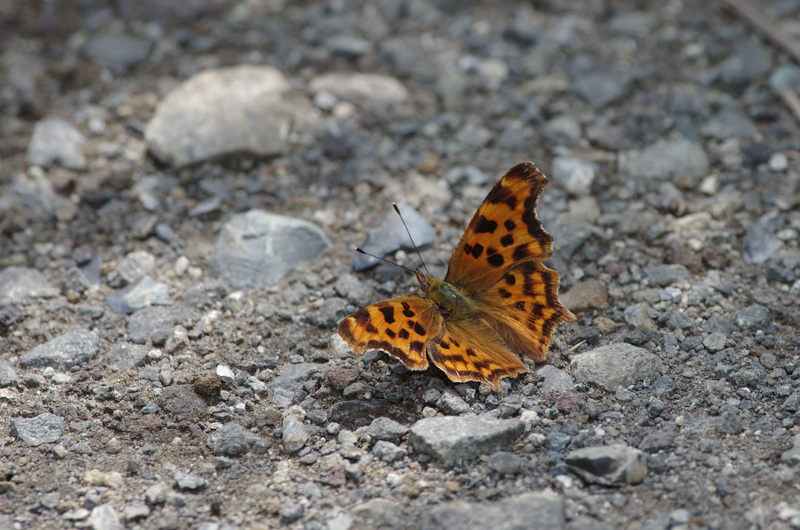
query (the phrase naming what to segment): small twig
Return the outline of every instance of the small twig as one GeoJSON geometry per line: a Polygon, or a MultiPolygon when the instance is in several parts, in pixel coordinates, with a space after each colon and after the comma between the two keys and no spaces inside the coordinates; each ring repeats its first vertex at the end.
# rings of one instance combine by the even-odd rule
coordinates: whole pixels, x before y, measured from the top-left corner
{"type": "Polygon", "coordinates": [[[764,34],[767,39],[768,39],[791,55],[798,62],[800,62],[800,42],[787,36],[778,26],[778,22],[756,10],[745,0],[718,0],[727,6],[764,34]]]}

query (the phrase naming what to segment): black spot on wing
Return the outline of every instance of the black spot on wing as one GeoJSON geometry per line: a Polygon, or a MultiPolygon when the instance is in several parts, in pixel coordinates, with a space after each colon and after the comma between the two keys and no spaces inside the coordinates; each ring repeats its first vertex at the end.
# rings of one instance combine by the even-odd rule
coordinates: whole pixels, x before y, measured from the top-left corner
{"type": "Polygon", "coordinates": [[[409,318],[414,317],[415,313],[410,309],[410,304],[407,302],[402,302],[403,311],[403,315],[409,318]]]}
{"type": "Polygon", "coordinates": [[[395,338],[397,334],[391,329],[386,329],[385,332],[386,335],[393,339],[395,338]]]}
{"type": "Polygon", "coordinates": [[[476,259],[480,257],[484,250],[484,247],[481,245],[476,243],[472,248],[471,251],[472,256],[476,259]]]}
{"type": "Polygon", "coordinates": [[[518,301],[515,305],[515,306],[518,310],[523,311],[525,310],[525,305],[524,301],[518,301]]]}
{"type": "Polygon", "coordinates": [[[384,320],[387,324],[391,324],[395,322],[394,313],[394,308],[391,306],[385,306],[378,309],[383,314],[384,320]]]}
{"type": "Polygon", "coordinates": [[[503,277],[505,281],[509,286],[514,285],[515,285],[516,281],[516,277],[514,276],[515,275],[510,273],[503,277]]]}
{"type": "Polygon", "coordinates": [[[507,234],[501,238],[500,242],[503,247],[508,247],[514,243],[514,239],[513,235],[509,234],[507,234]]]}
{"type": "Polygon", "coordinates": [[[487,219],[485,216],[481,215],[478,219],[475,226],[474,233],[486,233],[490,234],[494,233],[497,228],[497,222],[492,220],[487,219]]]}
{"type": "Polygon", "coordinates": [[[415,333],[421,336],[425,336],[426,332],[425,328],[418,323],[414,323],[414,325],[413,329],[415,333]]]}
{"type": "Polygon", "coordinates": [[[487,260],[489,264],[495,267],[501,267],[504,263],[504,259],[502,255],[498,254],[495,254],[488,257],[487,260]]]}
{"type": "Polygon", "coordinates": [[[508,298],[512,296],[512,293],[503,288],[499,288],[498,290],[498,294],[503,298],[508,298]]]}
{"type": "Polygon", "coordinates": [[[398,337],[401,339],[405,340],[409,338],[410,337],[410,333],[405,329],[401,329],[398,333],[398,337]]]}
{"type": "Polygon", "coordinates": [[[370,333],[375,333],[378,331],[371,322],[367,322],[366,327],[366,331],[370,333]]]}
{"type": "Polygon", "coordinates": [[[515,261],[519,261],[524,259],[530,255],[530,253],[527,245],[523,244],[516,246],[512,255],[512,256],[515,261]]]}
{"type": "Polygon", "coordinates": [[[412,341],[409,345],[409,349],[418,353],[422,353],[424,346],[423,342],[417,341],[412,341]]]}

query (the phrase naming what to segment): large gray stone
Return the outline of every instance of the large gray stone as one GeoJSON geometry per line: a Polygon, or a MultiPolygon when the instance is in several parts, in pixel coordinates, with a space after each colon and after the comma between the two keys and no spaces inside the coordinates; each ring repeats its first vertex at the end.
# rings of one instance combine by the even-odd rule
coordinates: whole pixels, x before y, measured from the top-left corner
{"type": "Polygon", "coordinates": [[[278,376],[272,379],[268,386],[273,402],[280,408],[286,408],[292,404],[295,393],[299,390],[303,388],[303,384],[310,378],[312,374],[321,370],[325,365],[313,363],[298,363],[296,364],[285,364],[280,366],[278,376]]]}
{"type": "Polygon", "coordinates": [[[251,450],[260,451],[266,450],[268,446],[265,439],[253,433],[236,423],[227,423],[208,437],[206,444],[214,455],[235,456],[239,456],[244,454],[251,450]]]}
{"type": "Polygon", "coordinates": [[[52,286],[44,275],[39,270],[23,267],[11,266],[0,271],[0,298],[5,298],[15,302],[26,298],[55,297],[59,292],[52,286]]]}
{"type": "Polygon", "coordinates": [[[376,74],[343,72],[327,73],[313,79],[308,87],[316,94],[324,91],[333,94],[336,98],[366,107],[405,104],[409,99],[409,93],[403,84],[395,78],[376,74]]]}
{"type": "Polygon", "coordinates": [[[518,419],[500,419],[477,416],[448,416],[442,417],[423,418],[415,423],[410,430],[409,441],[416,451],[427,454],[447,465],[455,465],[459,462],[494,452],[500,449],[507,449],[524,431],[524,423],[518,419]]]}
{"type": "Polygon", "coordinates": [[[82,329],[76,329],[53,339],[34,348],[20,357],[20,365],[24,368],[38,368],[51,367],[60,371],[65,371],[76,366],[84,366],[99,354],[99,336],[97,331],[90,331],[82,329]]]}
{"type": "Polygon", "coordinates": [[[642,482],[647,477],[647,462],[645,453],[620,443],[606,446],[595,446],[578,449],[570,452],[565,458],[565,463],[577,474],[588,482],[609,486],[635,484],[642,482]]]}
{"type": "Polygon", "coordinates": [[[495,502],[483,503],[473,503],[460,500],[445,503],[433,508],[425,515],[422,526],[422,530],[445,530],[458,529],[481,530],[556,530],[565,528],[565,508],[563,498],[553,493],[531,493],[522,494],[495,502]]]}
{"type": "Polygon", "coordinates": [[[65,422],[63,418],[50,413],[44,413],[32,418],[23,418],[11,420],[11,433],[20,439],[29,446],[37,446],[47,443],[56,443],[61,437],[65,427],[65,422]]]}
{"type": "Polygon", "coordinates": [[[161,160],[174,166],[183,166],[231,154],[245,152],[260,156],[274,156],[286,152],[288,146],[287,137],[293,123],[309,115],[310,104],[291,96],[291,86],[280,71],[266,66],[243,65],[234,67],[206,70],[196,75],[170,92],[158,106],[154,115],[145,130],[145,139],[151,152],[161,160]]]}
{"type": "Polygon", "coordinates": [[[71,124],[57,117],[49,117],[37,122],[26,155],[26,160],[29,165],[35,165],[45,167],[49,167],[53,165],[60,165],[69,169],[82,170],[86,168],[86,160],[81,150],[86,141],[83,135],[71,124]]]}
{"type": "Polygon", "coordinates": [[[169,294],[168,287],[165,283],[158,282],[149,276],[145,275],[140,277],[135,281],[117,292],[109,296],[106,301],[109,306],[115,313],[122,314],[131,314],[136,312],[143,308],[155,305],[171,305],[173,301],[169,294]]]}
{"type": "MultiPolygon", "coordinates": [[[[382,257],[401,249],[412,252],[414,248],[402,221],[395,211],[391,210],[379,218],[368,233],[364,242],[361,247],[364,251],[377,256],[382,257]]],[[[400,211],[417,248],[423,249],[433,244],[436,233],[432,225],[419,213],[406,204],[401,203],[396,206],[400,211]]],[[[378,264],[379,260],[370,256],[358,253],[354,256],[353,269],[357,271],[366,269],[378,264]]]]}
{"type": "Polygon", "coordinates": [[[684,138],[663,139],[642,149],[623,152],[618,156],[618,167],[621,174],[628,177],[646,179],[667,179],[671,177],[686,177],[698,180],[706,176],[709,168],[709,160],[701,145],[684,138]]]}
{"type": "Polygon", "coordinates": [[[323,250],[331,245],[324,232],[317,226],[304,220],[272,214],[261,210],[251,210],[234,216],[222,227],[216,243],[215,252],[211,264],[212,271],[238,289],[249,288],[260,289],[277,282],[291,273],[297,266],[314,258],[323,250]]]}
{"type": "Polygon", "coordinates": [[[597,348],[577,356],[573,360],[570,365],[576,381],[583,383],[592,383],[610,392],[614,391],[619,387],[626,387],[637,383],[645,379],[653,380],[665,370],[660,358],[644,349],[625,343],[616,343],[597,348]]]}

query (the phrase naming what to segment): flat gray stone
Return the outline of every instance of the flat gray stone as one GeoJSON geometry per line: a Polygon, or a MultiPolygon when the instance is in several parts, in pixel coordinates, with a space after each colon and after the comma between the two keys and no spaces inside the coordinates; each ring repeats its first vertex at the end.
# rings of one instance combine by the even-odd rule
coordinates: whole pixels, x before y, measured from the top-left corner
{"type": "Polygon", "coordinates": [[[427,454],[447,465],[455,465],[459,462],[507,448],[524,432],[524,423],[518,419],[499,419],[476,416],[447,416],[443,417],[422,418],[411,427],[409,441],[417,452],[427,454]]]}
{"type": "Polygon", "coordinates": [[[290,453],[294,453],[300,450],[305,445],[309,438],[309,436],[302,422],[291,414],[287,414],[283,421],[283,430],[282,439],[285,450],[290,453]]]}
{"type": "Polygon", "coordinates": [[[19,386],[20,380],[16,371],[7,361],[0,361],[0,388],[12,386],[19,386]]]}
{"type": "Polygon", "coordinates": [[[56,296],[58,292],[49,282],[45,276],[38,270],[24,267],[11,266],[0,271],[0,297],[12,301],[20,301],[27,298],[48,298],[56,296]]]}
{"type": "Polygon", "coordinates": [[[97,331],[90,331],[82,329],[76,329],[53,339],[34,348],[20,357],[20,366],[24,368],[38,368],[51,367],[59,371],[65,371],[75,366],[83,366],[99,355],[99,336],[97,331]]]}
{"type": "MultiPolygon", "coordinates": [[[[411,252],[414,248],[400,218],[392,208],[378,219],[369,231],[361,248],[373,255],[382,257],[401,249],[411,252]]],[[[414,209],[403,203],[398,203],[398,207],[404,219],[415,244],[421,250],[433,244],[436,233],[432,225],[414,209]]],[[[358,253],[354,256],[353,269],[359,271],[378,265],[379,260],[370,256],[358,253]]]]}
{"type": "Polygon", "coordinates": [[[122,524],[119,517],[111,503],[106,503],[93,508],[86,522],[89,528],[93,530],[119,530],[123,528],[122,524]]]}
{"type": "Polygon", "coordinates": [[[565,508],[563,498],[553,493],[546,492],[542,493],[526,493],[495,502],[473,503],[460,500],[444,503],[431,509],[423,518],[422,530],[447,530],[458,529],[481,530],[557,530],[565,528],[565,508]]]}
{"type": "Polygon", "coordinates": [[[400,460],[406,456],[407,456],[407,450],[398,446],[391,442],[383,440],[379,440],[375,444],[372,452],[375,457],[384,462],[391,463],[400,460]]]}
{"type": "Polygon", "coordinates": [[[626,387],[637,383],[645,379],[653,380],[664,371],[663,363],[659,357],[642,348],[625,343],[616,343],[597,348],[576,356],[570,364],[575,380],[582,383],[592,383],[610,392],[616,391],[617,387],[626,387]]]}
{"type": "Polygon", "coordinates": [[[752,304],[737,311],[734,315],[734,322],[737,326],[747,328],[753,330],[764,329],[769,321],[769,309],[763,305],[757,304],[752,304]]]}
{"type": "Polygon", "coordinates": [[[667,179],[673,177],[686,177],[698,180],[706,176],[709,168],[709,160],[701,144],[682,138],[662,139],[642,149],[623,152],[618,156],[618,164],[619,172],[624,176],[639,179],[667,179]]]}
{"type": "Polygon", "coordinates": [[[551,365],[545,365],[537,370],[538,375],[543,377],[542,390],[543,393],[547,393],[553,391],[558,393],[562,393],[574,389],[574,384],[569,374],[551,365]]]}
{"type": "Polygon", "coordinates": [[[292,96],[291,86],[281,72],[268,66],[242,65],[228,68],[211,69],[199,73],[171,91],[159,104],[145,131],[145,140],[151,152],[159,159],[171,165],[179,167],[237,153],[250,153],[257,156],[269,157],[285,153],[288,147],[287,136],[292,124],[309,116],[310,104],[292,96]]]}
{"type": "Polygon", "coordinates": [[[127,342],[120,342],[112,347],[110,351],[104,356],[105,363],[110,367],[117,369],[128,369],[143,365],[145,361],[150,348],[140,344],[134,344],[127,342]]]}
{"type": "Polygon", "coordinates": [[[744,262],[750,264],[763,264],[768,260],[779,250],[783,247],[784,243],[778,238],[767,228],[758,223],[748,228],[742,240],[742,257],[744,262]]]}
{"type": "Polygon", "coordinates": [[[116,75],[123,75],[131,68],[143,62],[149,57],[151,46],[149,42],[133,35],[112,30],[98,33],[90,38],[83,47],[82,52],[86,57],[97,62],[106,67],[116,75]]]}
{"type": "Polygon", "coordinates": [[[471,409],[468,403],[453,391],[445,391],[437,401],[435,406],[443,413],[449,415],[460,415],[469,412],[471,409]]]}
{"type": "Polygon", "coordinates": [[[321,75],[312,80],[309,87],[313,93],[326,92],[333,94],[336,98],[366,107],[406,104],[409,100],[409,93],[405,86],[395,78],[378,74],[343,72],[335,72],[321,75]]]}
{"type": "Polygon", "coordinates": [[[161,343],[166,341],[173,327],[192,314],[191,310],[183,308],[176,308],[160,306],[150,306],[139,310],[128,317],[128,340],[134,343],[141,344],[149,341],[156,343],[161,343]]]}
{"type": "Polygon", "coordinates": [[[48,117],[36,123],[26,156],[26,162],[32,166],[50,167],[54,165],[59,165],[66,168],[80,171],[86,168],[86,159],[81,150],[86,141],[84,137],[72,124],[56,117],[48,117]]]}
{"type": "Polygon", "coordinates": [[[313,363],[299,363],[295,364],[284,364],[279,369],[278,376],[273,379],[268,385],[268,389],[276,406],[280,408],[286,408],[292,404],[295,393],[302,388],[304,383],[310,378],[312,374],[317,372],[324,368],[324,365],[313,363]]]}
{"type": "Polygon", "coordinates": [[[207,480],[199,475],[192,475],[178,470],[174,472],[173,476],[177,488],[181,490],[192,491],[198,491],[207,488],[207,480]]]}
{"type": "Polygon", "coordinates": [[[605,446],[592,446],[571,451],[564,459],[569,468],[588,482],[611,486],[635,484],[642,482],[647,477],[647,462],[645,453],[634,448],[621,444],[616,444],[605,446]]]}
{"type": "Polygon", "coordinates": [[[11,421],[11,431],[12,435],[17,437],[29,446],[38,446],[47,443],[56,443],[61,437],[65,428],[65,422],[63,418],[50,413],[44,413],[32,418],[25,418],[15,419],[11,421]]]}
{"type": "Polygon", "coordinates": [[[405,425],[386,417],[380,417],[374,419],[367,429],[366,434],[370,435],[373,439],[377,440],[396,441],[403,437],[409,430],[405,425]]]}
{"type": "Polygon", "coordinates": [[[326,234],[316,225],[303,220],[273,214],[260,210],[251,210],[244,213],[235,215],[223,226],[217,239],[214,255],[211,264],[211,271],[238,289],[248,288],[261,289],[277,282],[291,273],[297,266],[314,258],[331,245],[326,234]]]}
{"type": "Polygon", "coordinates": [[[658,286],[665,287],[675,283],[681,283],[690,282],[692,278],[690,272],[686,266],[679,264],[662,264],[648,267],[644,271],[646,277],[650,283],[658,286]]]}
{"type": "Polygon", "coordinates": [[[117,314],[132,314],[146,307],[156,305],[171,305],[173,301],[170,295],[166,284],[158,282],[149,276],[145,275],[140,277],[135,281],[124,288],[109,296],[106,301],[110,308],[117,314]]]}
{"type": "Polygon", "coordinates": [[[267,440],[253,433],[236,423],[227,423],[221,428],[217,430],[208,437],[206,444],[211,450],[213,454],[233,457],[242,455],[251,450],[258,451],[264,451],[268,448],[267,440]]]}

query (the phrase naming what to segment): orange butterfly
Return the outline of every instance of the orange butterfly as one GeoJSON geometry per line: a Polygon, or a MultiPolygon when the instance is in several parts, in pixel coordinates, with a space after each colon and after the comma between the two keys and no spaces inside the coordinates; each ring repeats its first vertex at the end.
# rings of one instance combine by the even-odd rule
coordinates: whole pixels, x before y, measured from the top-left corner
{"type": "Polygon", "coordinates": [[[397,358],[410,370],[427,370],[430,360],[454,382],[483,381],[497,390],[500,378],[530,371],[517,355],[525,354],[537,362],[545,361],[553,330],[559,323],[576,318],[558,299],[559,273],[544,266],[542,262],[551,256],[553,239],[543,228],[535,213],[537,200],[548,179],[529,161],[512,167],[493,188],[475,214],[452,254],[444,281],[416,269],[420,293],[392,298],[366,307],[351,314],[339,324],[338,333],[358,355],[369,350],[382,350],[397,358]]]}

